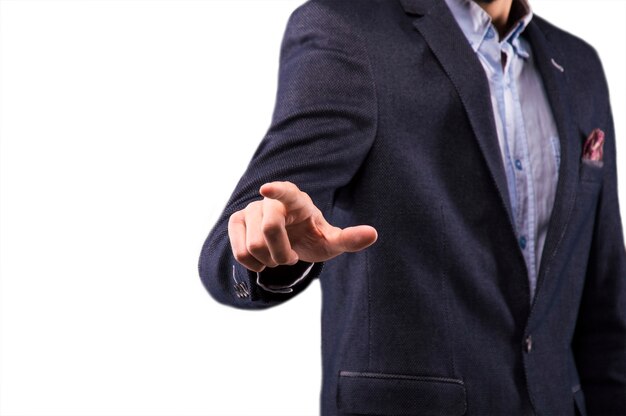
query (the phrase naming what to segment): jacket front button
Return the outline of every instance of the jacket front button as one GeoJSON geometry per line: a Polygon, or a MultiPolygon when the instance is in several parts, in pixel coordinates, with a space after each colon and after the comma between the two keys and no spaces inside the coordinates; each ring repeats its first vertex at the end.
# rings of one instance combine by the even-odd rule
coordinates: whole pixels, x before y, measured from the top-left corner
{"type": "Polygon", "coordinates": [[[524,343],[524,350],[526,353],[530,353],[532,349],[532,339],[531,335],[529,335],[525,338],[524,343]]]}

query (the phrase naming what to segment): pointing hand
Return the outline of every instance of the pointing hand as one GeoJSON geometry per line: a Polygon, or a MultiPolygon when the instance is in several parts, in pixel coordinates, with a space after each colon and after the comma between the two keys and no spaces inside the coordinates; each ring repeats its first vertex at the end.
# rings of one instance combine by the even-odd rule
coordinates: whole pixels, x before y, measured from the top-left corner
{"type": "Polygon", "coordinates": [[[279,265],[293,265],[299,260],[310,262],[322,262],[345,252],[357,252],[373,244],[377,238],[377,232],[373,227],[366,225],[348,227],[343,229],[330,225],[308,195],[291,182],[277,182],[265,183],[259,190],[264,199],[250,203],[243,209],[232,214],[229,219],[228,230],[232,251],[236,260],[250,270],[260,272],[266,267],[275,267],[279,265]]]}

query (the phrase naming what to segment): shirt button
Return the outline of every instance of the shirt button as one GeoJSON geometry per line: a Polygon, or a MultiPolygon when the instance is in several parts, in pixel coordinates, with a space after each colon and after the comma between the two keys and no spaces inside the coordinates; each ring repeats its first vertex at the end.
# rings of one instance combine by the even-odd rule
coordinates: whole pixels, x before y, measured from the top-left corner
{"type": "Polygon", "coordinates": [[[488,31],[486,32],[485,37],[487,39],[491,39],[495,37],[495,33],[492,27],[489,27],[488,31]]]}
{"type": "Polygon", "coordinates": [[[522,164],[520,160],[518,159],[516,159],[515,162],[515,166],[518,170],[522,170],[522,164]]]}
{"type": "Polygon", "coordinates": [[[527,241],[525,236],[521,236],[519,239],[520,248],[525,249],[527,241]]]}
{"type": "Polygon", "coordinates": [[[525,338],[524,343],[524,350],[526,353],[530,353],[532,349],[532,339],[531,335],[529,335],[525,338]]]}

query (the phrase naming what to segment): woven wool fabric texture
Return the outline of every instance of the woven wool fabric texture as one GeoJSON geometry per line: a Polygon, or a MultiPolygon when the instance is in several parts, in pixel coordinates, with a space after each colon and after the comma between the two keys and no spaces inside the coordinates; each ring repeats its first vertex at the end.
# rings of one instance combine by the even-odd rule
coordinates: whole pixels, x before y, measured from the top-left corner
{"type": "MultiPolygon", "coordinates": [[[[255,309],[272,307],[293,298],[317,278],[322,287],[322,363],[321,411],[323,415],[355,414],[486,415],[521,414],[626,414],[626,257],[616,189],[615,135],[603,69],[594,49],[535,15],[524,32],[540,71],[559,131],[561,156],[556,196],[539,271],[535,299],[530,302],[526,265],[512,224],[506,185],[485,73],[443,0],[310,0],[291,15],[282,44],[278,91],[271,125],[201,250],[199,273],[206,288],[217,301],[239,308],[255,309]],[[227,236],[228,217],[259,197],[259,186],[273,180],[289,180],[309,194],[331,224],[341,227],[367,223],[378,229],[378,242],[361,252],[342,255],[315,267],[290,293],[271,293],[256,285],[256,275],[234,261],[227,236]],[[584,141],[596,127],[605,132],[603,166],[581,163],[584,141]]],[[[295,267],[280,266],[263,276],[268,281],[287,281],[303,271],[303,262],[295,267]]]]}

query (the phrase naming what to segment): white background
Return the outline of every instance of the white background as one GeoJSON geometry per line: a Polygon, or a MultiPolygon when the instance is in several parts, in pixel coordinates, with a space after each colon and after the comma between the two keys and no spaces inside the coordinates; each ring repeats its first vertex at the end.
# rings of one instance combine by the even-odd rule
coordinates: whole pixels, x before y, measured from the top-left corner
{"type": "MultiPolygon", "coordinates": [[[[1,159],[0,414],[7,415],[317,415],[320,383],[320,293],[317,281],[294,300],[262,312],[242,311],[216,304],[206,293],[196,272],[201,245],[268,127],[274,103],[280,43],[287,18],[302,0],[150,1],[73,1],[1,1],[0,6],[0,151],[1,159]]],[[[622,205],[626,207],[626,1],[533,0],[534,11],[592,43],[600,53],[608,75],[617,131],[622,205]]]]}

